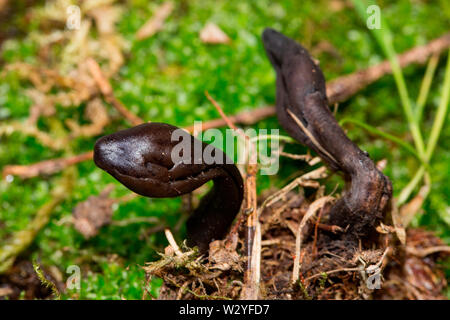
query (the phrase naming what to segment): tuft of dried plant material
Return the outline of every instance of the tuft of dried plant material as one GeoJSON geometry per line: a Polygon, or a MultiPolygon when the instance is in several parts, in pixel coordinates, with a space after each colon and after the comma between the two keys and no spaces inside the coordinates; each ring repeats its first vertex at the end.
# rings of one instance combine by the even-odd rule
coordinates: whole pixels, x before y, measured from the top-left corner
{"type": "Polygon", "coordinates": [[[413,299],[424,300],[447,299],[442,293],[443,289],[447,287],[447,283],[443,267],[439,262],[450,257],[450,248],[444,245],[443,241],[431,232],[420,229],[409,228],[407,231],[406,248],[401,247],[397,250],[397,254],[392,258],[392,262],[387,265],[384,278],[386,278],[381,290],[376,291],[373,298],[382,299],[413,299]]]}
{"type": "Polygon", "coordinates": [[[164,279],[164,283],[160,291],[158,299],[164,300],[169,299],[218,299],[222,300],[227,299],[238,299],[241,288],[242,273],[237,272],[229,269],[223,270],[217,268],[217,264],[208,262],[204,256],[199,256],[198,251],[183,246],[183,251],[177,255],[170,245],[159,261],[148,263],[144,268],[149,280],[153,277],[159,277],[164,279]]]}
{"type": "Polygon", "coordinates": [[[124,62],[124,57],[122,51],[123,47],[126,45],[124,41],[116,31],[115,24],[119,19],[123,11],[121,7],[117,6],[104,5],[102,6],[95,7],[87,12],[87,14],[93,17],[97,28],[100,35],[99,40],[99,44],[102,49],[98,51],[100,55],[99,59],[108,61],[108,66],[105,70],[106,76],[110,77],[117,73],[124,62]]]}
{"type": "Polygon", "coordinates": [[[216,24],[212,23],[207,23],[204,28],[200,31],[200,38],[203,43],[212,44],[228,44],[230,41],[230,39],[216,24]]]}
{"type": "Polygon", "coordinates": [[[27,136],[31,136],[38,140],[41,144],[45,146],[54,150],[63,150],[68,140],[63,137],[56,137],[46,132],[39,130],[34,124],[30,124],[13,121],[14,122],[5,123],[0,125],[0,136],[5,135],[9,135],[15,132],[19,132],[27,136]]]}
{"type": "Polygon", "coordinates": [[[416,196],[406,203],[399,208],[399,216],[401,220],[403,225],[407,226],[412,220],[417,213],[421,212],[422,205],[426,197],[430,190],[430,186],[429,183],[425,183],[420,189],[416,196]]]}
{"type": "Polygon", "coordinates": [[[111,221],[113,213],[112,205],[117,201],[108,197],[114,187],[113,185],[109,185],[97,196],[90,196],[86,201],[78,203],[73,212],[73,222],[75,229],[83,235],[87,239],[97,235],[100,228],[105,225],[109,224],[111,221]]]}
{"type": "MultiPolygon", "coordinates": [[[[67,9],[72,3],[66,0],[55,0],[42,7],[38,6],[30,9],[30,15],[41,25],[46,27],[46,32],[34,32],[28,36],[40,45],[39,64],[31,64],[23,62],[17,62],[5,66],[2,75],[8,72],[15,72],[22,80],[30,82],[33,86],[25,92],[33,102],[31,107],[27,125],[35,125],[41,116],[47,117],[56,115],[56,106],[69,107],[78,107],[83,103],[88,102],[86,116],[93,124],[89,127],[82,127],[69,120],[69,129],[76,130],[71,136],[98,134],[107,123],[106,113],[101,111],[97,102],[89,103],[92,98],[99,94],[99,90],[90,72],[87,58],[91,57],[103,63],[103,71],[106,77],[114,76],[124,63],[123,52],[127,44],[116,31],[116,24],[122,11],[122,6],[114,4],[114,0],[103,1],[93,0],[82,1],[80,15],[81,19],[79,28],[59,28],[67,23],[67,9]],[[91,111],[95,108],[98,117],[94,121],[91,111]]],[[[38,137],[44,145],[59,149],[60,143],[50,143],[43,133],[28,130],[29,134],[38,137]]]]}
{"type": "MultiPolygon", "coordinates": [[[[416,229],[408,229],[406,237],[407,247],[395,246],[396,240],[393,226],[383,225],[381,239],[376,247],[364,247],[364,243],[357,249],[351,248],[346,241],[333,239],[333,233],[346,231],[333,229],[328,223],[329,205],[316,217],[306,217],[308,211],[312,212],[317,210],[310,205],[322,196],[321,190],[306,198],[301,187],[299,194],[291,190],[284,194],[283,201],[274,202],[271,206],[265,206],[260,218],[262,233],[260,299],[443,299],[441,292],[446,285],[445,276],[436,261],[449,255],[448,248],[440,239],[428,232],[416,229]],[[302,221],[302,243],[299,258],[301,265],[297,282],[291,283],[296,253],[296,236],[302,221]]],[[[162,278],[165,282],[160,292],[159,299],[241,299],[244,285],[244,273],[241,269],[247,256],[244,248],[245,234],[242,229],[237,238],[211,242],[209,257],[200,257],[196,251],[183,246],[181,254],[176,255],[173,250],[167,250],[160,261],[148,263],[145,269],[150,278],[154,276],[162,278]]],[[[260,206],[267,201],[258,201],[260,206]]]]}
{"type": "Polygon", "coordinates": [[[92,100],[87,104],[85,112],[85,117],[91,121],[91,124],[85,125],[80,125],[75,121],[69,118],[66,122],[67,126],[70,128],[72,137],[76,137],[80,136],[85,137],[89,137],[101,134],[105,126],[109,124],[110,119],[104,106],[100,98],[96,98],[92,100]]]}
{"type": "Polygon", "coordinates": [[[212,266],[211,269],[218,269],[224,271],[233,270],[241,273],[243,272],[242,265],[242,259],[239,255],[236,250],[238,242],[237,234],[233,234],[231,238],[231,243],[228,242],[229,239],[223,240],[219,240],[213,241],[210,245],[208,258],[212,266]]]}

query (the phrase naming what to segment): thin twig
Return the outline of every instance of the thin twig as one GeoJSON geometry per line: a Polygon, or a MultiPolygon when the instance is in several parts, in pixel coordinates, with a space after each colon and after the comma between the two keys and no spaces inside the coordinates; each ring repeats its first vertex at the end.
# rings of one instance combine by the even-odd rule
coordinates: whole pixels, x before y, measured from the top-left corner
{"type": "MultiPolygon", "coordinates": [[[[321,179],[326,177],[326,171],[327,171],[326,167],[321,167],[317,169],[307,173],[297,178],[293,181],[284,187],[280,190],[266,198],[259,210],[261,212],[267,207],[269,207],[284,197],[288,192],[292,190],[298,186],[304,185],[308,182],[314,182],[313,180],[317,179],[321,179]]],[[[309,183],[308,186],[313,186],[313,184],[309,183]]]]}
{"type": "Polygon", "coordinates": [[[423,257],[434,253],[443,252],[450,253],[450,246],[443,245],[441,246],[436,246],[420,249],[408,246],[406,247],[406,251],[411,254],[416,256],[423,257]]]}
{"type": "Polygon", "coordinates": [[[279,244],[281,243],[281,239],[272,239],[268,240],[265,240],[261,241],[261,246],[267,246],[279,244]]]}
{"type": "Polygon", "coordinates": [[[167,1],[158,7],[155,12],[153,16],[138,30],[135,37],[139,40],[143,40],[154,35],[154,34],[162,29],[165,20],[170,14],[174,10],[174,5],[172,1],[167,1]]]}
{"type": "MultiPolygon", "coordinates": [[[[247,266],[244,278],[244,284],[241,295],[241,299],[248,300],[253,300],[258,299],[259,293],[260,271],[261,241],[261,234],[257,204],[256,181],[256,175],[258,169],[256,159],[256,152],[254,144],[248,136],[236,127],[232,121],[227,116],[217,102],[205,90],[205,95],[218,111],[222,118],[229,127],[234,130],[243,137],[247,147],[249,156],[246,172],[245,187],[245,203],[243,211],[248,214],[247,221],[247,233],[246,237],[247,257],[247,266]]],[[[237,225],[232,229],[237,231],[239,226],[237,225]]]]}
{"type": "Polygon", "coordinates": [[[299,278],[300,268],[300,258],[302,239],[302,231],[304,227],[309,220],[316,212],[318,210],[324,206],[328,202],[329,202],[335,199],[329,196],[325,196],[318,199],[313,202],[309,207],[306,213],[303,217],[298,227],[296,234],[296,245],[294,263],[292,278],[292,283],[296,283],[299,278]]]}
{"type": "Polygon", "coordinates": [[[217,102],[212,98],[208,92],[209,91],[205,91],[205,95],[210,102],[212,103],[219,113],[221,117],[225,122],[228,127],[236,131],[240,130],[235,126],[235,125],[231,119],[227,117],[223,110],[217,102]]]}
{"type": "MultiPolygon", "coordinates": [[[[244,111],[234,115],[227,116],[228,119],[235,124],[250,125],[254,124],[275,114],[275,108],[272,106],[265,106],[246,111],[244,111]]],[[[208,121],[202,123],[202,130],[205,130],[227,126],[227,122],[222,118],[219,118],[208,121]]],[[[189,132],[193,132],[194,126],[189,126],[184,128],[189,132]]]]}
{"type": "Polygon", "coordinates": [[[12,176],[18,176],[23,179],[31,178],[40,175],[48,175],[53,174],[62,170],[69,166],[88,160],[92,159],[93,155],[93,151],[90,151],[85,153],[65,158],[60,158],[47,160],[39,162],[29,165],[8,165],[3,168],[3,177],[12,176]]]}
{"type": "Polygon", "coordinates": [[[314,258],[317,254],[317,247],[318,231],[318,227],[320,223],[323,213],[325,206],[321,207],[323,208],[320,208],[319,214],[316,220],[314,230],[314,234],[313,245],[312,254],[314,258]]]}
{"type": "MultiPolygon", "coordinates": [[[[346,100],[364,88],[378,80],[385,75],[392,73],[390,62],[387,59],[380,63],[362,70],[357,71],[348,75],[339,77],[327,83],[327,94],[329,105],[333,105],[346,100]]],[[[397,56],[400,66],[403,68],[411,64],[424,64],[430,56],[440,54],[450,46],[450,33],[435,39],[424,45],[415,47],[397,56]]],[[[228,117],[233,123],[238,124],[251,125],[276,114],[275,106],[266,106],[257,109],[243,112],[233,116],[228,117]]],[[[203,123],[204,130],[226,126],[226,122],[222,119],[214,119],[203,123]]]]}
{"type": "MultiPolygon", "coordinates": [[[[332,105],[337,102],[341,102],[345,100],[370,84],[376,81],[385,75],[393,72],[389,61],[385,60],[380,63],[363,70],[355,72],[346,76],[342,76],[331,81],[327,85],[327,94],[330,105],[332,105]]],[[[450,32],[440,37],[435,39],[424,45],[415,47],[397,56],[398,63],[403,68],[411,64],[425,64],[430,56],[441,53],[449,47],[450,47],[450,32]]]]}
{"type": "Polygon", "coordinates": [[[140,223],[145,223],[154,224],[162,222],[157,218],[155,217],[135,217],[131,218],[122,220],[115,220],[111,221],[111,225],[115,226],[119,226],[122,227],[127,226],[131,224],[140,223]]]}
{"type": "MultiPolygon", "coordinates": [[[[329,105],[333,105],[337,102],[344,101],[370,84],[376,81],[386,74],[390,74],[392,71],[389,61],[385,60],[379,64],[373,66],[366,69],[357,71],[348,75],[339,77],[327,83],[327,93],[329,105]]],[[[450,32],[427,43],[426,45],[415,47],[397,56],[400,66],[405,67],[411,64],[424,64],[431,55],[439,55],[443,51],[450,47],[450,32]]],[[[275,106],[266,106],[246,111],[227,117],[229,121],[235,124],[251,125],[276,114],[275,106]]],[[[222,118],[212,120],[202,123],[202,130],[226,126],[227,122],[222,118]]],[[[105,93],[112,92],[111,86],[103,81],[99,77],[96,81],[105,97],[105,93]]],[[[193,132],[195,126],[189,126],[184,128],[189,132],[193,132]]],[[[138,123],[144,122],[140,118],[132,120],[138,123]]],[[[86,161],[93,157],[84,159],[86,161]]],[[[127,116],[131,119],[133,116],[127,116]]],[[[95,74],[102,74],[93,72],[95,74]]],[[[113,106],[120,105],[120,103],[113,106]]],[[[97,66],[99,65],[94,61],[97,66]]]]}
{"type": "Polygon", "coordinates": [[[318,273],[309,277],[308,277],[303,280],[307,281],[324,275],[328,275],[327,276],[334,273],[343,272],[353,272],[360,271],[362,270],[358,267],[354,267],[356,268],[344,268],[336,269],[324,272],[318,273]]]}
{"type": "Polygon", "coordinates": [[[295,160],[300,160],[308,162],[312,160],[313,159],[311,155],[309,154],[299,155],[301,154],[295,154],[287,153],[283,151],[281,151],[280,150],[279,155],[282,156],[295,160]]]}
{"type": "Polygon", "coordinates": [[[144,123],[144,121],[127,109],[119,100],[115,98],[112,88],[107,78],[106,78],[97,62],[94,59],[90,58],[87,62],[90,72],[106,101],[109,103],[133,125],[138,125],[144,123]]]}

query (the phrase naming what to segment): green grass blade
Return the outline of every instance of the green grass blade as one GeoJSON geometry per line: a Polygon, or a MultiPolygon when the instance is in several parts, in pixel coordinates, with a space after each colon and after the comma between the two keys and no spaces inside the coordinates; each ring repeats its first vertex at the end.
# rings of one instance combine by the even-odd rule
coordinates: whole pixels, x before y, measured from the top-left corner
{"type": "Polygon", "coordinates": [[[391,141],[397,144],[414,155],[421,162],[421,158],[413,147],[399,138],[395,136],[385,132],[379,129],[360,121],[350,118],[344,118],[338,123],[342,126],[346,123],[351,123],[356,125],[360,127],[373,134],[374,134],[391,141]]]}
{"type": "Polygon", "coordinates": [[[426,163],[430,160],[432,156],[447,116],[450,92],[450,51],[449,51],[446,68],[443,88],[442,89],[442,94],[436,115],[432,127],[430,136],[428,140],[425,156],[426,163]]]}
{"type": "MultiPolygon", "coordinates": [[[[394,77],[400,97],[403,110],[406,116],[411,133],[418,153],[422,158],[424,157],[425,149],[421,132],[417,121],[413,111],[412,105],[402,71],[393,45],[392,36],[386,21],[380,16],[381,23],[381,29],[371,29],[372,33],[386,56],[390,62],[394,77]]],[[[367,17],[366,9],[369,4],[365,3],[361,0],[352,0],[356,10],[356,11],[364,22],[367,17]]],[[[374,1],[370,1],[370,5],[377,3],[374,1]]]]}
{"type": "Polygon", "coordinates": [[[422,81],[419,93],[416,104],[416,108],[415,113],[417,123],[421,123],[423,112],[424,107],[427,100],[433,77],[439,60],[439,55],[433,55],[428,62],[426,71],[422,81]]]}
{"type": "MultiPolygon", "coordinates": [[[[425,157],[427,163],[430,161],[437,143],[441,131],[447,115],[449,101],[450,89],[450,51],[449,51],[446,68],[443,88],[442,89],[442,93],[437,113],[436,113],[431,132],[428,142],[425,157]]],[[[425,167],[422,165],[413,178],[408,184],[401,192],[398,198],[397,205],[399,206],[406,202],[409,197],[414,190],[422,179],[425,173],[425,167]]]]}

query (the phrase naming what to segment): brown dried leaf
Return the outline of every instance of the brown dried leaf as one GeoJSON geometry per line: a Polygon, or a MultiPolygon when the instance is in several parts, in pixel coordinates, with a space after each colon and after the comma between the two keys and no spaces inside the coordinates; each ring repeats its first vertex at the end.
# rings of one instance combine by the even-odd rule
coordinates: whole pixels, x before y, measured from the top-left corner
{"type": "Polygon", "coordinates": [[[230,39],[216,24],[212,23],[208,23],[200,32],[200,38],[203,43],[212,44],[226,44],[230,42],[230,39]]]}
{"type": "Polygon", "coordinates": [[[113,214],[112,205],[115,201],[114,199],[110,199],[109,195],[113,189],[113,185],[109,185],[97,196],[91,196],[85,201],[80,203],[74,208],[73,215],[73,221],[75,229],[83,235],[87,239],[97,235],[99,230],[101,227],[110,223],[113,214]]]}
{"type": "Polygon", "coordinates": [[[331,0],[329,3],[329,7],[332,11],[337,12],[342,10],[347,6],[348,6],[345,1],[341,0],[331,0]]]}
{"type": "Polygon", "coordinates": [[[398,209],[396,205],[395,200],[392,200],[392,206],[391,204],[392,209],[391,212],[392,220],[396,233],[397,237],[404,246],[406,243],[406,233],[404,225],[398,209]]]}
{"type": "Polygon", "coordinates": [[[412,220],[415,215],[421,211],[422,205],[425,197],[423,195],[425,191],[427,191],[428,186],[424,185],[426,186],[422,186],[422,187],[417,195],[407,203],[400,207],[399,211],[399,215],[402,222],[404,226],[407,226],[412,220]]]}

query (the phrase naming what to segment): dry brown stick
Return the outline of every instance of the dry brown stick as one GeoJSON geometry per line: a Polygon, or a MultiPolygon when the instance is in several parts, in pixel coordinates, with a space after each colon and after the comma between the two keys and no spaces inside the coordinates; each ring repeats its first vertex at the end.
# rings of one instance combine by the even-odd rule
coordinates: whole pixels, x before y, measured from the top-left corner
{"type": "Polygon", "coordinates": [[[339,232],[343,232],[346,230],[336,225],[332,225],[320,223],[318,223],[317,226],[319,229],[337,234],[339,232]]]}
{"type": "MultiPolygon", "coordinates": [[[[247,221],[246,247],[247,263],[244,279],[244,283],[241,295],[241,299],[250,300],[258,299],[259,293],[260,269],[261,236],[260,232],[259,217],[257,207],[256,176],[258,168],[256,158],[256,150],[253,150],[254,144],[250,141],[249,137],[240,131],[231,119],[227,117],[220,105],[205,90],[205,95],[218,111],[227,126],[236,131],[244,138],[247,148],[251,148],[248,153],[250,157],[246,168],[245,189],[245,200],[243,210],[243,214],[248,214],[247,221]]],[[[239,226],[235,225],[231,231],[238,230],[239,226]]],[[[242,219],[238,219],[240,223],[242,219]]]]}
{"type": "Polygon", "coordinates": [[[77,163],[92,159],[93,155],[92,151],[70,157],[64,158],[53,159],[35,163],[31,165],[8,165],[4,167],[3,172],[3,177],[10,175],[15,175],[20,177],[24,179],[33,177],[44,174],[49,175],[58,172],[71,165],[77,164],[77,163]]]}
{"type": "MultiPolygon", "coordinates": [[[[235,115],[228,116],[228,118],[231,122],[246,125],[251,125],[269,117],[275,115],[275,110],[273,106],[266,106],[251,110],[242,112],[235,115]]],[[[223,127],[227,125],[225,120],[221,118],[215,119],[208,121],[202,123],[202,130],[207,130],[212,128],[216,128],[223,127]]],[[[184,128],[189,132],[193,132],[194,126],[189,126],[184,128]]]]}
{"type": "Polygon", "coordinates": [[[166,228],[165,230],[165,234],[168,241],[170,245],[171,246],[175,253],[178,257],[182,256],[182,251],[181,253],[180,249],[175,240],[172,233],[171,233],[170,229],[166,228]]]}
{"type": "Polygon", "coordinates": [[[304,279],[306,281],[319,277],[326,275],[327,276],[334,273],[341,272],[352,272],[361,271],[361,268],[357,267],[353,268],[343,268],[327,271],[318,273],[304,279]]]}
{"type": "MultiPolygon", "coordinates": [[[[259,229],[258,228],[259,218],[257,212],[257,202],[256,183],[257,165],[254,158],[249,162],[246,169],[245,190],[245,202],[243,210],[243,216],[248,213],[247,222],[246,244],[247,264],[244,280],[244,284],[241,296],[242,299],[257,299],[258,295],[260,267],[258,260],[259,259],[254,257],[260,253],[260,245],[258,254],[258,245],[261,239],[257,239],[259,229]]],[[[247,135],[246,135],[237,128],[232,120],[230,120],[218,103],[205,90],[205,95],[218,111],[222,119],[224,120],[228,127],[234,130],[242,136],[248,148],[253,148],[254,146],[247,135]]],[[[233,227],[229,236],[231,238],[234,232],[237,232],[242,219],[240,217],[237,222],[233,227]]],[[[256,152],[248,151],[251,156],[256,155],[256,152]]]]}
{"type": "MultiPolygon", "coordinates": [[[[327,93],[330,106],[331,105],[347,99],[366,86],[374,82],[383,76],[391,72],[390,64],[387,60],[376,65],[360,71],[344,76],[339,77],[327,83],[327,93]]],[[[445,34],[423,46],[419,46],[411,49],[398,56],[399,62],[402,68],[412,63],[423,64],[432,55],[439,54],[450,46],[450,34],[445,34]]],[[[106,98],[113,99],[109,101],[122,114],[133,123],[139,124],[143,121],[128,111],[120,102],[115,99],[109,82],[102,75],[101,71],[96,73],[95,70],[98,65],[94,60],[95,65],[91,68],[96,76],[100,75],[96,81],[102,93],[106,98]]],[[[243,112],[227,117],[232,123],[248,125],[254,124],[275,114],[275,108],[272,106],[267,106],[243,112]]],[[[204,122],[201,127],[203,131],[208,129],[226,126],[227,122],[222,118],[204,122]]],[[[189,132],[193,132],[195,126],[189,126],[184,128],[189,132]]],[[[30,166],[32,171],[35,166],[40,167],[40,162],[30,166]]],[[[45,160],[42,162],[54,161],[58,161],[62,159],[45,160]]],[[[92,158],[86,158],[83,160],[89,160],[92,158]]],[[[21,168],[22,172],[26,168],[21,168]]]]}
{"type": "Polygon", "coordinates": [[[127,109],[120,101],[115,98],[112,88],[107,78],[106,78],[97,62],[91,58],[87,61],[89,68],[89,70],[106,101],[109,103],[133,125],[138,125],[144,123],[144,121],[127,109]]]}
{"type": "MultiPolygon", "coordinates": [[[[244,284],[241,295],[241,299],[250,300],[258,299],[259,295],[260,265],[261,241],[261,233],[260,229],[259,216],[257,208],[256,176],[258,168],[256,163],[251,160],[246,169],[247,172],[245,182],[245,203],[244,212],[248,214],[247,223],[247,233],[246,237],[247,255],[247,267],[244,278],[244,284]]],[[[250,155],[257,154],[254,150],[250,155]]]]}
{"type": "Polygon", "coordinates": [[[450,255],[450,246],[444,245],[440,245],[442,246],[436,246],[425,248],[416,248],[409,246],[406,247],[406,251],[411,254],[420,257],[424,257],[428,255],[440,252],[445,252],[450,255]]]}
{"type": "Polygon", "coordinates": [[[302,231],[304,227],[310,218],[315,214],[317,210],[321,209],[327,202],[334,200],[334,198],[329,196],[325,196],[318,199],[313,202],[309,207],[305,215],[303,216],[301,221],[298,226],[296,234],[296,247],[295,252],[294,265],[292,275],[292,283],[296,283],[299,278],[300,272],[300,261],[301,247],[303,238],[302,231]]]}
{"type": "MultiPolygon", "coordinates": [[[[344,101],[354,94],[368,85],[378,80],[383,76],[392,72],[391,66],[388,60],[386,60],[378,64],[363,70],[350,74],[346,76],[342,76],[331,81],[327,85],[327,94],[330,104],[344,101]]],[[[424,64],[430,56],[439,54],[450,46],[450,33],[448,33],[438,38],[437,38],[422,46],[418,46],[404,52],[397,57],[400,65],[402,68],[414,63],[419,64],[424,64]]]]}
{"type": "Polygon", "coordinates": [[[238,128],[237,128],[232,120],[228,118],[228,117],[218,103],[209,95],[208,91],[205,91],[205,95],[209,101],[213,104],[218,111],[222,119],[225,121],[226,125],[236,131],[238,131],[238,128]]]}
{"type": "Polygon", "coordinates": [[[323,213],[325,206],[323,206],[320,210],[316,220],[315,223],[314,230],[314,234],[312,252],[312,256],[315,257],[317,256],[317,246],[318,232],[319,226],[323,213]]]}
{"type": "MultiPolygon", "coordinates": [[[[383,76],[392,72],[389,61],[387,60],[373,66],[332,80],[327,83],[327,91],[328,101],[330,105],[334,105],[335,103],[344,101],[368,85],[378,80],[383,76]]],[[[413,63],[420,64],[424,64],[430,56],[441,53],[450,46],[450,32],[427,43],[426,45],[415,47],[397,56],[401,67],[405,67],[413,63]]],[[[276,111],[274,106],[266,106],[258,109],[243,112],[229,118],[232,122],[246,125],[250,125],[258,122],[264,119],[274,115],[276,111]]],[[[223,119],[216,119],[202,123],[204,131],[210,128],[224,127],[226,124],[223,119]]]]}
{"type": "Polygon", "coordinates": [[[137,31],[136,36],[137,40],[142,40],[152,36],[157,32],[161,30],[163,26],[165,20],[170,14],[174,10],[174,5],[172,1],[167,1],[158,7],[152,17],[137,31]]]}

